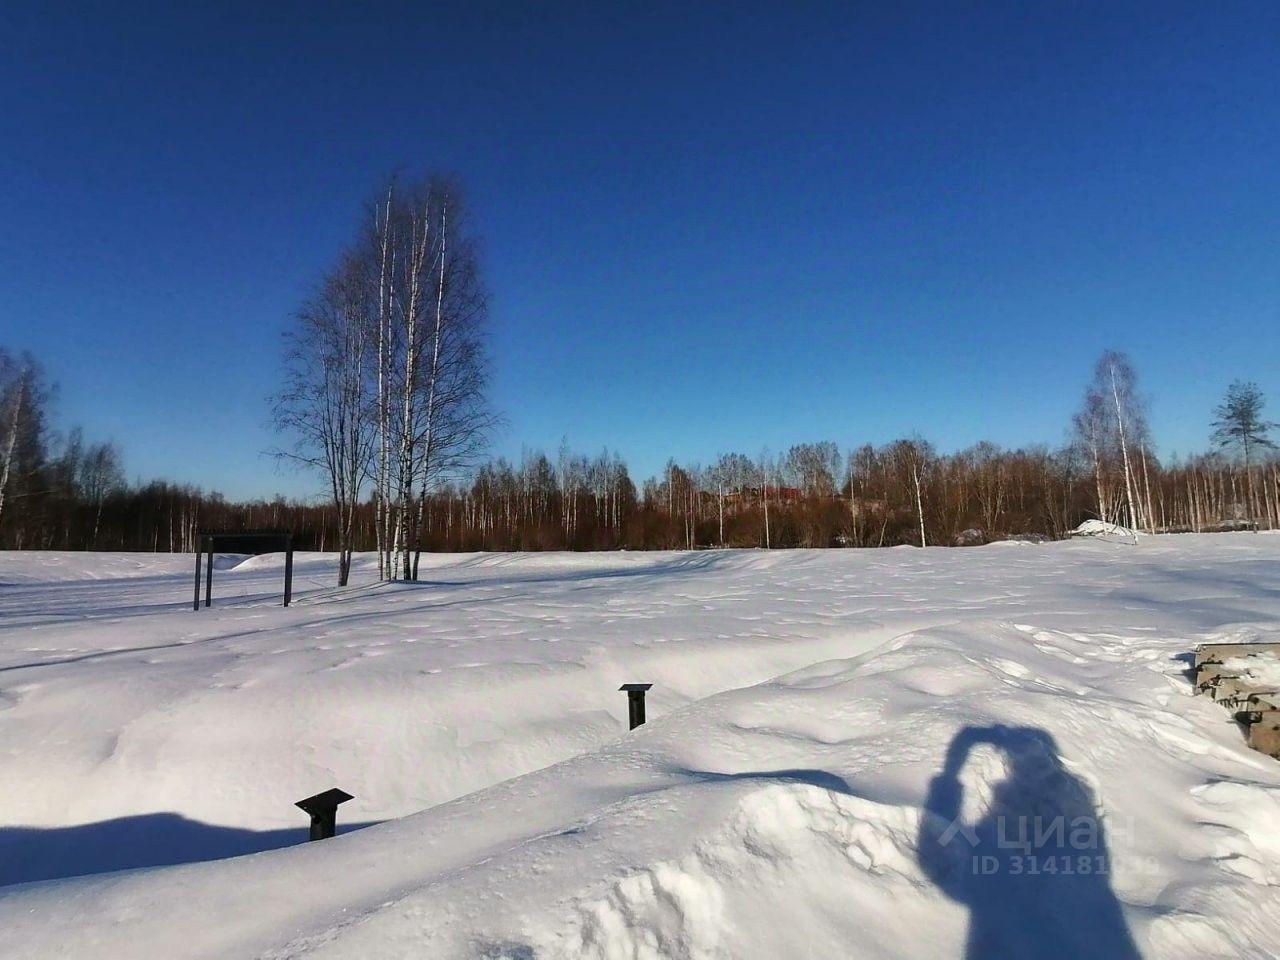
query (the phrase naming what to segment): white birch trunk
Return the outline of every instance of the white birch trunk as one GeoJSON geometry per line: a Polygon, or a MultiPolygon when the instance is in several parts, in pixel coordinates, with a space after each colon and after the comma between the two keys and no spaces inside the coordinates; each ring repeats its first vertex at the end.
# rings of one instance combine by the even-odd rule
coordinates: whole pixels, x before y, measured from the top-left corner
{"type": "Polygon", "coordinates": [[[912,466],[912,470],[919,523],[920,539],[920,544],[922,548],[927,546],[925,527],[923,515],[921,487],[918,464],[913,461],[912,466]]]}
{"type": "Polygon", "coordinates": [[[3,462],[0,468],[0,516],[2,516],[6,490],[11,473],[12,462],[26,389],[26,380],[25,375],[19,381],[13,405],[3,462]]]}
{"type": "Polygon", "coordinates": [[[1137,529],[1141,522],[1136,510],[1134,491],[1134,482],[1127,445],[1123,414],[1115,378],[1114,364],[1111,368],[1111,384],[1117,422],[1118,435],[1121,447],[1123,464],[1126,486],[1126,494],[1131,528],[1137,529]]]}

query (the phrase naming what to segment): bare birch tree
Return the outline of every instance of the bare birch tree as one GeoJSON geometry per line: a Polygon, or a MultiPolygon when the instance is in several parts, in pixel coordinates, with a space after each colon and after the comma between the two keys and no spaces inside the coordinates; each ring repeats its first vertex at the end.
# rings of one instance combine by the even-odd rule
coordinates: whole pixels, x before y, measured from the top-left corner
{"type": "Polygon", "coordinates": [[[51,391],[46,385],[41,367],[29,353],[16,358],[0,347],[0,520],[4,515],[5,506],[30,495],[32,481],[37,478],[45,463],[44,418],[51,391]]]}
{"type": "Polygon", "coordinates": [[[124,487],[124,478],[120,463],[120,453],[112,443],[99,443],[90,446],[83,455],[78,466],[78,486],[84,500],[94,508],[94,518],[91,532],[87,542],[88,550],[96,549],[106,498],[124,487]]]}
{"type": "Polygon", "coordinates": [[[929,468],[935,458],[933,451],[928,442],[917,437],[897,441],[891,446],[889,454],[903,476],[912,497],[919,531],[920,547],[928,546],[925,521],[923,487],[929,468]]]}
{"type": "Polygon", "coordinates": [[[1116,447],[1114,421],[1108,414],[1108,406],[1101,392],[1091,385],[1086,391],[1081,410],[1073,418],[1075,442],[1092,468],[1098,519],[1106,523],[1119,521],[1119,505],[1111,485],[1112,451],[1116,447]]]}
{"type": "Polygon", "coordinates": [[[764,545],[765,549],[771,549],[772,543],[770,520],[770,502],[771,488],[776,488],[777,484],[778,468],[775,457],[765,448],[757,458],[753,475],[753,480],[759,488],[760,496],[763,509],[763,525],[764,545]]]}
{"type": "Polygon", "coordinates": [[[11,373],[10,382],[4,385],[4,404],[0,426],[3,431],[0,435],[0,516],[2,518],[6,494],[13,469],[14,456],[21,424],[29,397],[29,374],[25,369],[11,373]]]}
{"type": "Polygon", "coordinates": [[[488,304],[480,278],[476,242],[467,230],[465,212],[456,183],[435,177],[410,183],[392,183],[372,208],[366,246],[377,267],[375,419],[378,451],[375,485],[380,576],[410,578],[411,562],[424,518],[425,499],[434,486],[472,463],[482,450],[495,419],[486,401],[487,359],[484,327],[488,304]]]}
{"type": "Polygon", "coordinates": [[[1128,512],[1128,526],[1139,530],[1144,524],[1144,511],[1140,510],[1141,500],[1131,450],[1147,433],[1144,404],[1137,391],[1135,371],[1127,354],[1109,350],[1103,353],[1095,366],[1093,392],[1107,398],[1114,421],[1123,471],[1125,500],[1128,512]]]}
{"type": "Polygon", "coordinates": [[[377,313],[371,294],[369,261],[350,253],[322,282],[316,294],[299,310],[293,327],[287,331],[284,383],[274,402],[274,419],[278,428],[294,435],[294,446],[281,455],[323,471],[337,517],[337,546],[339,554],[339,586],[349,582],[355,523],[365,482],[369,476],[375,438],[367,376],[371,339],[371,320],[377,313]]]}

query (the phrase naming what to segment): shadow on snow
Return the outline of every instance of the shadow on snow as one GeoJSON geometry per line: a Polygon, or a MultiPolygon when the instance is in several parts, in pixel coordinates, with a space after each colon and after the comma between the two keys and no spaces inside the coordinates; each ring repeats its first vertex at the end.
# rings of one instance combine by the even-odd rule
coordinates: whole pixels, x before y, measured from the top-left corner
{"type": "Polygon", "coordinates": [[[1103,822],[1089,786],[1065,769],[1052,736],[1040,728],[972,725],[961,730],[950,743],[943,770],[931,781],[920,826],[918,854],[923,871],[951,898],[966,906],[970,913],[966,960],[996,960],[1019,957],[1053,960],[1087,957],[1097,960],[1138,960],[1139,956],[1110,883],[1111,862],[1103,822]],[[959,778],[975,747],[992,747],[1003,760],[1006,778],[991,787],[985,813],[974,823],[961,820],[965,790],[959,778]]]}
{"type": "MultiPolygon", "coordinates": [[[[291,846],[308,840],[308,826],[262,831],[202,823],[174,813],[157,813],[124,817],[87,824],[53,828],[21,826],[0,827],[0,886],[27,882],[60,879],[130,869],[165,866],[233,857],[291,846]]],[[[339,824],[337,833],[344,834],[373,824],[369,823],[339,824]]]]}

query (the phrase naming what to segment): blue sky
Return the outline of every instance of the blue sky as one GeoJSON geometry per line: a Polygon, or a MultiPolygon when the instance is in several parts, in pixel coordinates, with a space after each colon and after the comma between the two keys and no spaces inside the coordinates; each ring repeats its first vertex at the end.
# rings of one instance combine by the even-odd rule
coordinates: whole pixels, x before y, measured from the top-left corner
{"type": "Polygon", "coordinates": [[[33,350],[61,386],[57,420],[122,444],[130,476],[194,481],[235,496],[305,493],[319,486],[270,462],[267,406],[287,317],[350,237],[372,188],[394,168],[457,171],[468,187],[492,296],[493,400],[508,420],[494,450],[517,456],[522,445],[619,449],[642,477],[671,455],[690,460],[817,439],[879,443],[916,430],[947,451],[984,438],[1008,445],[1060,441],[1096,354],[1108,346],[1131,352],[1149,396],[1162,453],[1205,447],[1212,407],[1231,378],[1257,379],[1280,418],[1280,4],[1112,3],[585,4],[176,4],[4,4],[0,19],[0,344],[33,350]]]}

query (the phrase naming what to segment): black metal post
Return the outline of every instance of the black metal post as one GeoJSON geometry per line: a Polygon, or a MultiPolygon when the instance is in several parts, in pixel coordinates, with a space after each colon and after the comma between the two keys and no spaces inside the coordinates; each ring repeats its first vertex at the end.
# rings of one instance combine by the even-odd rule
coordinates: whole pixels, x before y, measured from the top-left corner
{"type": "Polygon", "coordinates": [[[207,608],[211,606],[211,591],[213,575],[214,559],[212,540],[208,540],[206,580],[205,591],[205,599],[204,606],[207,608]]]}
{"type": "Polygon", "coordinates": [[[284,600],[283,605],[288,608],[291,600],[293,569],[293,547],[290,539],[286,548],[284,600]]]}
{"type": "Polygon", "coordinates": [[[653,684],[624,684],[618,689],[628,693],[629,729],[633,730],[646,722],[645,713],[645,693],[653,684]]]}
{"type": "Polygon", "coordinates": [[[201,542],[195,557],[195,575],[194,596],[193,609],[198,612],[200,604],[201,561],[203,553],[203,542],[201,542]]]}
{"type": "Polygon", "coordinates": [[[311,818],[309,840],[314,841],[333,837],[336,832],[336,811],[338,805],[352,799],[353,796],[338,788],[331,789],[297,802],[294,804],[309,814],[311,818]]]}

